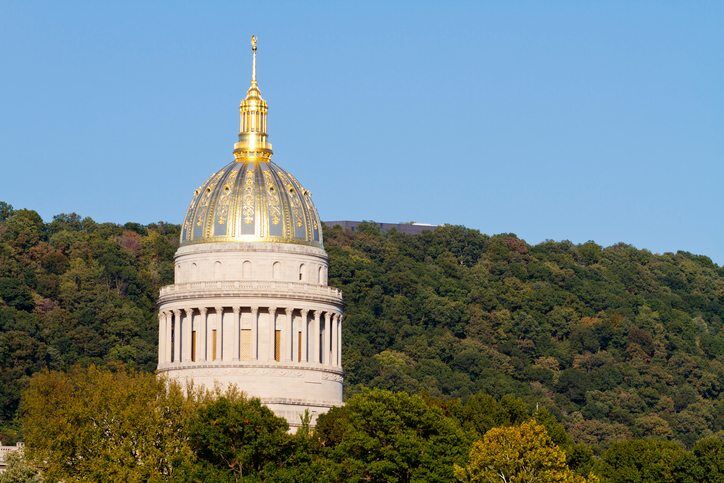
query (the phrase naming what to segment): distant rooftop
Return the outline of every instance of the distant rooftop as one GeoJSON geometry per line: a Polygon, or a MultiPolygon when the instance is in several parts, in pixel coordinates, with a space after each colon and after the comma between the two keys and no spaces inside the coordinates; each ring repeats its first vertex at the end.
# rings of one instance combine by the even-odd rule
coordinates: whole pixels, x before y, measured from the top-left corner
{"type": "Polygon", "coordinates": [[[352,231],[356,231],[361,223],[370,224],[374,224],[379,228],[381,232],[388,232],[394,229],[399,232],[407,234],[414,235],[433,230],[439,226],[437,225],[413,222],[399,223],[383,223],[371,221],[359,221],[342,220],[338,221],[323,221],[323,224],[329,227],[333,227],[337,225],[346,230],[352,231]]]}

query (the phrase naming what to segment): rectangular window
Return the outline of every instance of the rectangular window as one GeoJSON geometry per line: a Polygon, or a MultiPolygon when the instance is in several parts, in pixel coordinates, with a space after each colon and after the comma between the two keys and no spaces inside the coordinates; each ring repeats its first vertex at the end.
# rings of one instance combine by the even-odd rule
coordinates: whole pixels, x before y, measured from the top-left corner
{"type": "Polygon", "coordinates": [[[275,339],[274,354],[274,358],[276,361],[280,361],[281,343],[281,330],[275,330],[275,339]]]}
{"type": "Polygon", "coordinates": [[[251,360],[252,347],[251,346],[252,344],[251,329],[242,329],[240,332],[240,360],[251,360]]]}
{"type": "Polygon", "coordinates": [[[211,352],[212,352],[211,356],[211,360],[215,362],[217,355],[217,331],[216,329],[212,329],[212,348],[211,352]]]}
{"type": "Polygon", "coordinates": [[[196,331],[192,331],[191,338],[191,361],[194,362],[196,361],[197,339],[197,333],[196,331]]]}
{"type": "Polygon", "coordinates": [[[301,362],[302,358],[302,334],[300,330],[298,333],[298,341],[297,348],[298,362],[301,362]]]}

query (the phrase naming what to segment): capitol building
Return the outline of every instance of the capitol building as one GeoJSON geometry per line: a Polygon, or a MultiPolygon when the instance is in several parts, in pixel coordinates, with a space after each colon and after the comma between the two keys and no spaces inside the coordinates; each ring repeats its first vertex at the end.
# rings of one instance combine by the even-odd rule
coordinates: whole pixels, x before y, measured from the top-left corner
{"type": "Polygon", "coordinates": [[[267,135],[268,105],[262,97],[256,78],[256,39],[252,37],[252,82],[240,106],[240,131],[233,150],[233,160],[213,174],[194,191],[182,226],[180,246],[175,255],[174,283],[161,289],[158,304],[158,373],[186,387],[222,388],[234,385],[249,396],[258,398],[278,415],[285,418],[293,430],[299,426],[305,411],[309,411],[313,424],[318,415],[342,403],[343,370],[341,353],[343,301],[341,292],[328,285],[328,258],[323,245],[322,224],[309,191],[291,174],[272,161],[272,148],[267,135]]]}

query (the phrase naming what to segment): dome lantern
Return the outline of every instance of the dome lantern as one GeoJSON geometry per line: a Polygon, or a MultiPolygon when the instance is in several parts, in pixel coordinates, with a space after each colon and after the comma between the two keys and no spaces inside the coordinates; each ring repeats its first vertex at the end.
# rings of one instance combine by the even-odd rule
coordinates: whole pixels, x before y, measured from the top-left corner
{"type": "Polygon", "coordinates": [[[251,84],[245,97],[240,104],[240,130],[237,142],[234,146],[234,155],[237,162],[270,162],[272,155],[272,145],[268,142],[267,129],[267,121],[268,105],[261,95],[256,78],[256,62],[257,40],[253,35],[251,39],[252,55],[252,71],[251,84]]]}

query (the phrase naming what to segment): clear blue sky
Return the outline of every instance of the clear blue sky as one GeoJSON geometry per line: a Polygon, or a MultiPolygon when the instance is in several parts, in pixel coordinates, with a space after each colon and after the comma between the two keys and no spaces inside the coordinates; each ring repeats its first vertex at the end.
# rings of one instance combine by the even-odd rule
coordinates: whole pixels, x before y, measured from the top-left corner
{"type": "Polygon", "coordinates": [[[621,241],[657,252],[687,250],[724,262],[724,2],[396,2],[252,2],[0,2],[0,200],[36,210],[47,219],[60,212],[77,212],[101,221],[180,222],[193,191],[207,176],[229,161],[238,126],[238,104],[249,82],[248,36],[259,35],[259,81],[270,106],[269,127],[277,163],[294,173],[312,192],[322,218],[462,224],[488,233],[513,232],[533,243],[547,239],[594,240],[606,246],[621,241]]]}

